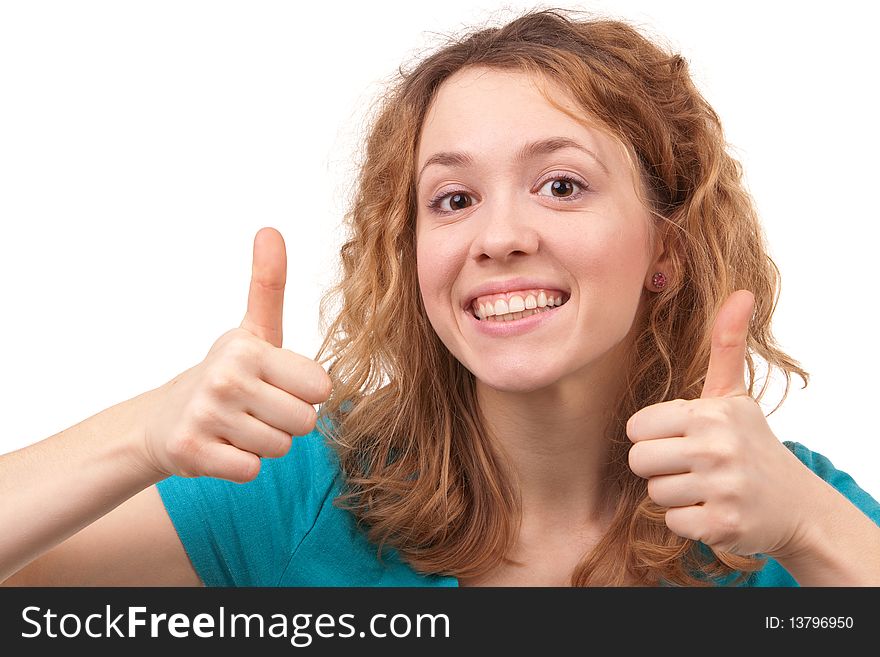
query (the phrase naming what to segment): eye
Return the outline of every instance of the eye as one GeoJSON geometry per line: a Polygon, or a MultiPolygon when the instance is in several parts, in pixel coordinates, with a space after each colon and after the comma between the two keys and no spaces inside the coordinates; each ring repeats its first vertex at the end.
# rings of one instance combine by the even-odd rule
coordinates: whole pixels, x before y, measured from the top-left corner
{"type": "MultiPolygon", "coordinates": [[[[559,201],[566,202],[578,199],[589,189],[589,184],[570,174],[557,172],[552,174],[542,185],[539,192],[548,187],[550,193],[541,195],[548,196],[559,201]]],[[[473,205],[473,196],[463,190],[454,190],[439,194],[428,201],[427,206],[433,212],[439,215],[448,215],[467,208],[473,205]]]]}
{"type": "Polygon", "coordinates": [[[458,191],[448,192],[437,196],[431,199],[428,203],[428,208],[440,215],[449,214],[456,211],[465,209],[472,204],[471,197],[468,193],[460,190],[458,191]],[[449,201],[449,209],[442,207],[447,198],[449,201]]]}
{"type": "Polygon", "coordinates": [[[549,188],[548,194],[544,194],[556,199],[565,201],[574,199],[580,197],[588,187],[586,183],[575,177],[568,174],[555,173],[544,183],[539,191],[549,188]]]}

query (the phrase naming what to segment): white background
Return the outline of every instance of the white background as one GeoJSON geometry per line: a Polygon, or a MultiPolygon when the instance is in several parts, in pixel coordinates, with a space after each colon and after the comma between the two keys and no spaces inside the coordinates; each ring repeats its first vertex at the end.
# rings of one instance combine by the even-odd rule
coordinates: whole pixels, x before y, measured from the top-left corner
{"type": "MultiPolygon", "coordinates": [[[[505,18],[534,4],[463,1],[354,3],[224,2],[0,2],[0,402],[0,454],[30,444],[165,381],[201,360],[218,336],[239,324],[245,312],[254,233],[262,226],[276,226],[286,238],[289,261],[283,346],[314,358],[319,345],[318,301],[335,276],[342,214],[352,181],[352,163],[369,104],[399,65],[438,43],[435,33],[458,33],[462,27],[505,18]]],[[[688,58],[697,83],[722,118],[733,152],[741,159],[784,282],[774,328],[780,343],[814,375],[807,390],[796,389],[769,421],[779,439],[799,441],[827,456],[876,497],[880,497],[880,453],[875,378],[879,366],[874,317],[878,243],[876,90],[877,34],[866,3],[662,2],[617,0],[566,5],[627,19],[662,38],[688,58]]]]}

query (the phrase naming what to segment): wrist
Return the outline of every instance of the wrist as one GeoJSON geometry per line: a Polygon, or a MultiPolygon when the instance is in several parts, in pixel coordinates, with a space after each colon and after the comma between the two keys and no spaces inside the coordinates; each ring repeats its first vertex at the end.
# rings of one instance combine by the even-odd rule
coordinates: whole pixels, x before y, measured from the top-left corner
{"type": "Polygon", "coordinates": [[[789,501],[788,508],[789,529],[780,541],[772,550],[768,550],[765,554],[780,562],[805,559],[819,551],[824,543],[823,537],[825,525],[830,521],[827,512],[829,501],[836,503],[835,499],[829,500],[829,492],[837,494],[827,483],[805,467],[802,473],[802,485],[798,490],[796,498],[789,501]]]}
{"type": "Polygon", "coordinates": [[[857,507],[829,484],[811,472],[815,480],[813,492],[808,498],[809,503],[803,507],[802,520],[797,523],[788,541],[777,549],[766,553],[790,573],[801,586],[843,586],[876,585],[880,576],[880,557],[876,549],[880,535],[880,528],[857,507]]]}
{"type": "Polygon", "coordinates": [[[149,418],[155,414],[157,402],[162,393],[162,386],[141,394],[125,403],[127,417],[124,423],[126,430],[120,445],[123,460],[135,474],[145,487],[156,483],[168,477],[169,473],[164,471],[158,464],[150,448],[148,437],[148,426],[149,418]]]}

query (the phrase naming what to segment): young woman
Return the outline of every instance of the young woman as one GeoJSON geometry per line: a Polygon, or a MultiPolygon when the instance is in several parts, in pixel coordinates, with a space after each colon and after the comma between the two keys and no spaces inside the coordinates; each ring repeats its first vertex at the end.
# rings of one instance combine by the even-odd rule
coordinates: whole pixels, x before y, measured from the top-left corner
{"type": "Polygon", "coordinates": [[[0,460],[3,499],[0,579],[12,584],[401,585],[880,585],[880,504],[819,454],[773,435],[756,400],[755,365],[757,357],[786,376],[807,374],[775,344],[769,328],[778,282],[737,163],[726,153],[719,118],[692,85],[683,58],[663,51],[623,22],[575,20],[557,11],[535,11],[499,28],[479,30],[439,50],[402,75],[372,124],[342,255],[343,277],[321,310],[326,339],[315,361],[282,349],[281,321],[286,269],[285,246],[277,230],[263,229],[255,238],[253,275],[245,320],[215,342],[205,360],[161,387],[102,412],[72,428],[0,460]],[[342,311],[326,319],[336,298],[342,311]]]}

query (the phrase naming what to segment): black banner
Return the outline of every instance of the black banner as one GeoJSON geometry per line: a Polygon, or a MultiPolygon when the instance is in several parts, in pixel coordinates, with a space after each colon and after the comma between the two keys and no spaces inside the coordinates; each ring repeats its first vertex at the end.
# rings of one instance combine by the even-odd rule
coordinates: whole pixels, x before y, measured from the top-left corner
{"type": "Polygon", "coordinates": [[[726,589],[612,589],[500,588],[448,589],[288,588],[194,589],[172,588],[0,588],[0,650],[4,654],[50,654],[73,648],[86,650],[88,655],[118,654],[130,647],[161,650],[166,654],[192,654],[192,649],[255,648],[260,655],[291,654],[339,654],[346,650],[414,655],[447,654],[452,650],[473,648],[499,650],[580,653],[600,648],[625,650],[687,647],[701,652],[717,647],[752,650],[772,646],[840,649],[849,646],[877,645],[880,634],[880,588],[726,589]]]}

